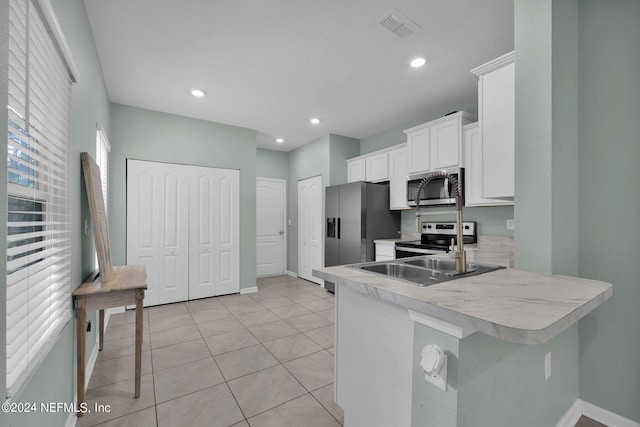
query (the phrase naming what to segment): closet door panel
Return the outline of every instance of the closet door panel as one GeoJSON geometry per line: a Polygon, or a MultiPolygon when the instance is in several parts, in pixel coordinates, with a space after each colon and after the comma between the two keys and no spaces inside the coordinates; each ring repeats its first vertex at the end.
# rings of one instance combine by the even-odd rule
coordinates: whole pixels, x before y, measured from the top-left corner
{"type": "Polygon", "coordinates": [[[191,189],[189,202],[190,210],[189,226],[190,230],[190,256],[189,295],[190,299],[201,298],[216,295],[215,288],[215,278],[216,264],[214,254],[214,247],[215,237],[212,226],[213,200],[215,200],[215,181],[212,175],[212,169],[197,167],[192,167],[190,171],[191,189]]]}
{"type": "Polygon", "coordinates": [[[144,264],[147,268],[147,288],[143,305],[147,306],[187,300],[188,296],[187,278],[189,257],[188,252],[188,184],[183,171],[184,166],[132,160],[127,161],[127,264],[144,264]]]}
{"type": "Polygon", "coordinates": [[[239,193],[239,170],[233,170],[217,169],[216,173],[217,189],[215,220],[212,222],[217,225],[215,232],[217,245],[216,251],[218,264],[216,294],[218,295],[239,292],[240,288],[239,269],[239,193]]]}

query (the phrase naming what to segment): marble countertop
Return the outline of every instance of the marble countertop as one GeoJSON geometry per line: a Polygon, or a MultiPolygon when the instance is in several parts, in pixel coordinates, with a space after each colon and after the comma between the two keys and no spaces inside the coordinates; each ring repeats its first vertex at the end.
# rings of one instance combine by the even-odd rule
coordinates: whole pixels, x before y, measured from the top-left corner
{"type": "Polygon", "coordinates": [[[590,312],[612,295],[612,285],[604,282],[558,275],[547,275],[508,268],[424,287],[420,287],[384,276],[342,266],[313,269],[314,276],[336,283],[338,296],[340,285],[387,302],[449,322],[469,331],[478,331],[510,342],[524,344],[537,344],[546,342],[556,336],[590,312]]]}

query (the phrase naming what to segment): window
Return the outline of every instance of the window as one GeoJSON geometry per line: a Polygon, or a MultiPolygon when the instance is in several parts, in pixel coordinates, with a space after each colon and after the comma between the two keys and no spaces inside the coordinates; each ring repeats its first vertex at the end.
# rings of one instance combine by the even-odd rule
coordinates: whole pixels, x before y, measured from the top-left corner
{"type": "Polygon", "coordinates": [[[7,395],[12,396],[54,343],[63,327],[71,317],[70,278],[71,247],[69,197],[69,142],[68,128],[70,109],[70,91],[73,66],[69,56],[61,57],[67,49],[47,0],[10,0],[9,21],[9,36],[7,174],[8,207],[6,277],[7,312],[6,333],[6,373],[7,395]]]}
{"type": "Polygon", "coordinates": [[[96,134],[96,163],[100,170],[102,188],[104,200],[105,212],[107,212],[107,202],[108,198],[107,194],[108,182],[108,155],[111,149],[111,147],[104,128],[99,124],[96,134]]]}

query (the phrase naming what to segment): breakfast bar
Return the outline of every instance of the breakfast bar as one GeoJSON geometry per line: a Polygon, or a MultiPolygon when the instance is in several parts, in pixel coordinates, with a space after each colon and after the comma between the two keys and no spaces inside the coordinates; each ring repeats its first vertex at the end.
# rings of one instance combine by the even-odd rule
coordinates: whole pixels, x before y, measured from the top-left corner
{"type": "Polygon", "coordinates": [[[612,296],[612,284],[587,279],[535,273],[510,268],[506,268],[423,287],[390,277],[347,266],[337,266],[314,270],[314,276],[336,283],[336,401],[345,409],[345,423],[375,426],[390,425],[405,426],[431,425],[446,426],[519,425],[523,417],[536,420],[537,425],[555,425],[573,403],[571,387],[577,388],[578,321],[612,296]],[[444,381],[439,388],[425,381],[426,375],[421,366],[421,357],[427,346],[440,346],[448,363],[443,369],[444,381]],[[546,405],[547,411],[536,412],[529,400],[546,405]]]}

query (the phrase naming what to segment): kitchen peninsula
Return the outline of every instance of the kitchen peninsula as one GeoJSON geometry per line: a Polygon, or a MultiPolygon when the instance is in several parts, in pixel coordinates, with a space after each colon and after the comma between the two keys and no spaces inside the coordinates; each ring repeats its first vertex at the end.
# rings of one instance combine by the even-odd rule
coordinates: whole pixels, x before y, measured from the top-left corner
{"type": "Polygon", "coordinates": [[[587,279],[539,274],[509,268],[423,287],[349,267],[339,266],[313,270],[316,276],[336,283],[336,401],[345,409],[345,424],[352,426],[475,426],[556,425],[575,400],[572,390],[577,387],[578,339],[576,322],[612,295],[612,285],[587,279]],[[421,351],[428,344],[435,344],[444,350],[448,362],[446,391],[426,382],[420,363],[421,351]]]}

